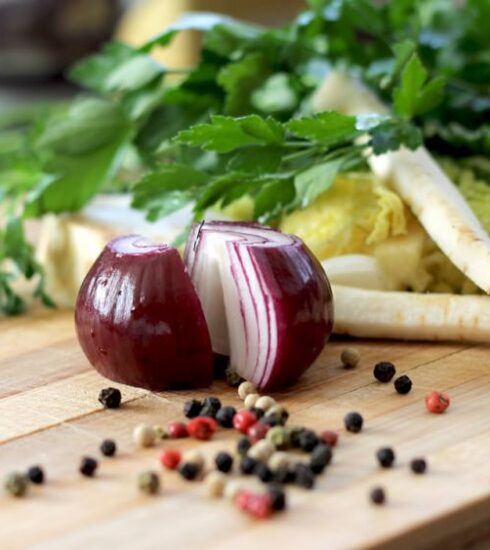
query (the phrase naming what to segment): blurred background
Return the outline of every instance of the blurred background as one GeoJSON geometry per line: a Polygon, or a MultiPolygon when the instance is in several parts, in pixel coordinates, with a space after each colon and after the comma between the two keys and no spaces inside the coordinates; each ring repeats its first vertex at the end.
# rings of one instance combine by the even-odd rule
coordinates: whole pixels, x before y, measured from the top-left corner
{"type": "MultiPolygon", "coordinates": [[[[103,42],[113,38],[135,45],[139,45],[177,19],[182,13],[190,11],[215,11],[258,23],[269,24],[279,24],[288,20],[304,7],[304,0],[0,0],[0,110],[30,102],[47,100],[71,95],[77,91],[62,78],[67,67],[78,59],[98,49],[103,42]]],[[[169,66],[186,67],[195,61],[199,47],[199,37],[195,32],[182,33],[170,48],[154,53],[158,58],[169,66]]]]}

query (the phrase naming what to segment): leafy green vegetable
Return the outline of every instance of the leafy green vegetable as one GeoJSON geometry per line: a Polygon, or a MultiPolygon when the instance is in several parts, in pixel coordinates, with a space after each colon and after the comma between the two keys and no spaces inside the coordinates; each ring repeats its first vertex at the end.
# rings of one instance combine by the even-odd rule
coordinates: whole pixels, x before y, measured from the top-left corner
{"type": "Polygon", "coordinates": [[[283,140],[283,131],[279,123],[270,118],[265,120],[257,115],[251,115],[240,118],[233,118],[215,115],[211,117],[211,124],[200,124],[179,133],[176,138],[178,142],[189,145],[200,146],[205,150],[221,153],[229,152],[241,147],[253,145],[259,145],[280,144],[283,140]]]}
{"type": "MultiPolygon", "coordinates": [[[[487,0],[470,0],[454,6],[440,0],[376,2],[372,0],[307,0],[308,8],[289,24],[279,28],[267,28],[211,13],[189,13],[138,48],[115,42],[106,45],[100,52],[76,64],[69,77],[84,88],[87,95],[71,103],[42,108],[36,118],[31,108],[22,113],[0,113],[0,310],[12,313],[21,311],[24,304],[11,285],[17,275],[38,280],[37,296],[46,302],[41,267],[37,265],[23,230],[23,218],[79,210],[98,193],[122,187],[133,194],[133,207],[144,210],[152,221],[192,202],[196,219],[213,205],[226,206],[246,195],[254,201],[254,218],[271,223],[292,209],[304,207],[330,185],[338,172],[363,166],[365,155],[397,150],[401,145],[414,149],[424,141],[434,154],[451,156],[467,166],[473,157],[488,157],[490,146],[490,38],[484,22],[490,20],[490,5],[487,0]],[[339,67],[362,79],[391,109],[392,115],[347,116],[333,111],[312,116],[310,98],[328,71],[339,67]],[[180,32],[191,29],[203,32],[201,55],[197,66],[187,69],[163,67],[149,55],[154,48],[167,46],[180,32]]],[[[475,185],[467,178],[466,196],[486,197],[481,181],[490,182],[487,171],[475,185]]]]}
{"type": "Polygon", "coordinates": [[[412,54],[401,74],[401,79],[400,86],[394,92],[394,107],[397,113],[410,118],[430,110],[439,103],[442,99],[443,88],[445,81],[443,77],[438,77],[427,83],[428,73],[424,68],[420,60],[416,54],[412,54]]]}

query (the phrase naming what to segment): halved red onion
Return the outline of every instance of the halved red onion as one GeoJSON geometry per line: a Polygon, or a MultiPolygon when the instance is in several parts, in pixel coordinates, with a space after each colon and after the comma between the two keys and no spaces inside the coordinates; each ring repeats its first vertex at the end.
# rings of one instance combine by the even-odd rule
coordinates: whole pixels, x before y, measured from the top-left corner
{"type": "Polygon", "coordinates": [[[238,373],[262,390],[276,389],[293,383],[315,360],[325,345],[333,327],[333,305],[331,289],[323,269],[300,239],[260,225],[229,222],[207,222],[193,227],[186,246],[185,261],[201,302],[210,333],[213,350],[217,354],[229,355],[231,363],[238,373]]]}
{"type": "Polygon", "coordinates": [[[183,262],[177,250],[164,244],[154,244],[140,236],[126,236],[114,240],[107,245],[87,275],[80,289],[77,301],[75,319],[78,337],[83,350],[92,365],[103,375],[115,381],[156,391],[174,388],[203,386],[211,383],[213,372],[213,358],[207,326],[199,300],[183,262]]]}

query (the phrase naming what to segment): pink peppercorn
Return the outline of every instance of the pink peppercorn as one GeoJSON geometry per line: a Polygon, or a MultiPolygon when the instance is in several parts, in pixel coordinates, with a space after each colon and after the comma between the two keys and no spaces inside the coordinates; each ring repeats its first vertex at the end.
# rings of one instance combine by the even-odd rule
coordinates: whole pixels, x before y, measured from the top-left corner
{"type": "Polygon", "coordinates": [[[190,436],[196,439],[206,441],[212,438],[213,434],[216,432],[218,424],[215,420],[209,417],[197,417],[190,421],[187,425],[187,429],[190,436]]]}
{"type": "Polygon", "coordinates": [[[450,403],[450,399],[447,393],[443,393],[435,391],[433,391],[425,397],[426,406],[429,412],[437,414],[442,414],[449,407],[450,403]]]}
{"type": "Polygon", "coordinates": [[[189,434],[187,428],[185,424],[181,422],[171,422],[168,426],[168,434],[170,438],[184,438],[189,436],[189,434]]]}
{"type": "Polygon", "coordinates": [[[247,434],[251,443],[255,443],[260,440],[265,438],[268,431],[269,431],[270,427],[260,422],[257,422],[248,428],[247,434]]]}
{"type": "Polygon", "coordinates": [[[338,433],[334,431],[328,430],[324,430],[320,435],[320,440],[324,443],[331,446],[331,447],[335,447],[337,445],[338,439],[338,433]]]}
{"type": "Polygon", "coordinates": [[[268,494],[253,493],[249,491],[243,490],[238,495],[235,501],[238,507],[243,511],[255,518],[260,519],[269,517],[273,512],[271,504],[271,500],[268,494]]]}
{"type": "Polygon", "coordinates": [[[244,409],[237,412],[233,418],[233,427],[240,432],[247,435],[249,428],[257,422],[257,417],[249,410],[244,409]]]}
{"type": "Polygon", "coordinates": [[[173,449],[165,449],[160,455],[160,461],[162,465],[166,468],[170,470],[175,470],[178,466],[181,461],[182,456],[180,451],[173,449]]]}

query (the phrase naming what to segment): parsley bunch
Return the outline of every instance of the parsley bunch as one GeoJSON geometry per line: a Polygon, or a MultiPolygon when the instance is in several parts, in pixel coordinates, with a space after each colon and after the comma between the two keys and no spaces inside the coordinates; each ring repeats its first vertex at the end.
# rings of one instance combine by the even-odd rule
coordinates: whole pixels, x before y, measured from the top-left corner
{"type": "Polygon", "coordinates": [[[289,211],[306,206],[332,184],[336,173],[362,167],[366,154],[378,154],[404,146],[414,149],[425,140],[435,153],[455,156],[486,155],[490,142],[488,125],[483,122],[489,113],[489,37],[480,23],[490,16],[486,0],[467,0],[464,5],[450,10],[444,0],[373,2],[369,0],[309,0],[309,8],[284,27],[271,29],[212,14],[189,14],[138,49],[113,41],[98,54],[81,61],[68,75],[87,92],[69,104],[49,109],[28,124],[28,120],[0,122],[0,193],[5,223],[0,229],[0,310],[9,313],[21,311],[23,304],[10,285],[15,272],[27,278],[38,277],[37,295],[46,302],[42,273],[23,234],[23,219],[51,213],[78,211],[98,193],[122,190],[132,193],[134,207],[144,210],[152,221],[193,202],[196,220],[214,205],[227,206],[246,194],[254,199],[254,218],[269,223],[289,211]],[[352,117],[334,112],[312,115],[309,99],[330,69],[339,67],[352,73],[373,89],[391,108],[391,116],[352,117]],[[204,35],[199,63],[191,69],[171,69],[157,63],[150,55],[154,48],[167,46],[183,29],[201,30],[204,35]]]}

